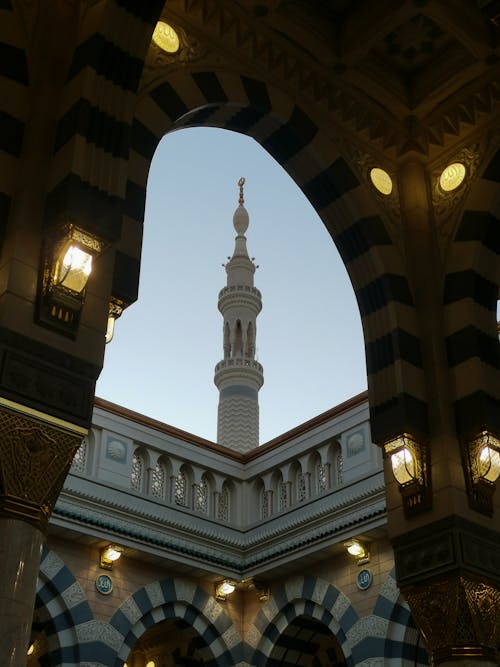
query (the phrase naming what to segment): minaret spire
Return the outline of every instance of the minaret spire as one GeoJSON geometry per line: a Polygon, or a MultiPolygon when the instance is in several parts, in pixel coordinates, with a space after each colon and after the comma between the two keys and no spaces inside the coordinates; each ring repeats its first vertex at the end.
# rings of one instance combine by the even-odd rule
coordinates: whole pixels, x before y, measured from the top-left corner
{"type": "Polygon", "coordinates": [[[224,358],[216,365],[214,381],[219,391],[218,421],[217,440],[219,444],[244,453],[257,447],[259,443],[259,417],[258,392],[264,382],[262,365],[255,360],[256,340],[256,319],[262,307],[261,294],[254,286],[254,274],[257,267],[248,256],[245,233],[249,224],[249,217],[244,205],[244,189],[245,177],[238,180],[239,193],[238,206],[233,217],[233,225],[236,232],[234,253],[225,266],[227,277],[227,285],[219,293],[218,308],[223,317],[223,348],[224,358]]]}

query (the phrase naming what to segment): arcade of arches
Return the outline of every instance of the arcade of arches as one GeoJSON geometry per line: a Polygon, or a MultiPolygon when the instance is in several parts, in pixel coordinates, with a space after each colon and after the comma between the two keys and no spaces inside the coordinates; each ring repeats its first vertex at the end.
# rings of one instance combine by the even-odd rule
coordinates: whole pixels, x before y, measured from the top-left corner
{"type": "MultiPolygon", "coordinates": [[[[493,468],[500,448],[499,346],[495,314],[500,280],[499,182],[500,17],[497,0],[331,0],[58,0],[0,0],[0,144],[0,226],[1,234],[0,327],[1,368],[0,381],[0,512],[3,536],[0,593],[1,661],[5,665],[23,665],[33,611],[38,558],[47,524],[72,459],[90,425],[96,380],[102,367],[108,316],[116,317],[137,298],[145,192],[149,164],[159,140],[170,130],[191,126],[218,126],[251,135],[279,162],[308,197],[335,242],[352,281],[362,319],[366,353],[372,442],[384,449],[388,531],[394,553],[397,581],[436,664],[497,665],[500,598],[498,547],[500,532],[500,493],[493,468]],[[404,434],[413,462],[397,483],[390,465],[404,434]],[[173,28],[179,43],[167,52],[151,36],[160,19],[173,28]],[[86,260],[76,270],[63,252],[75,246],[86,260]],[[458,615],[460,624],[440,622],[458,615]]],[[[296,621],[297,635],[339,661],[335,647],[317,625],[296,621]]],[[[286,633],[280,645],[286,655],[286,633]]]]}

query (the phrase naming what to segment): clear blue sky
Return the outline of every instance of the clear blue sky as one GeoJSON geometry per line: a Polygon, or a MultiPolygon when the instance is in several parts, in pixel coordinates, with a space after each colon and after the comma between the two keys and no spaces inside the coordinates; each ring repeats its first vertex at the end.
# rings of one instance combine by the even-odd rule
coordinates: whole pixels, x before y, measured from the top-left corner
{"type": "Polygon", "coordinates": [[[252,139],[235,133],[209,128],[179,130],[164,137],[157,150],[149,173],[139,299],[117,321],[114,340],[106,347],[105,365],[97,385],[96,395],[206,438],[215,441],[218,392],[213,383],[214,366],[222,357],[222,317],[217,309],[217,295],[227,277],[221,264],[233,253],[235,232],[231,220],[238,201],[237,182],[240,176],[246,177],[245,204],[251,219],[246,236],[249,252],[259,266],[254,283],[262,291],[263,309],[257,320],[257,354],[264,368],[265,383],[259,394],[261,444],[367,388],[361,323],[351,284],[334,244],[313,208],[285,171],[252,139]]]}

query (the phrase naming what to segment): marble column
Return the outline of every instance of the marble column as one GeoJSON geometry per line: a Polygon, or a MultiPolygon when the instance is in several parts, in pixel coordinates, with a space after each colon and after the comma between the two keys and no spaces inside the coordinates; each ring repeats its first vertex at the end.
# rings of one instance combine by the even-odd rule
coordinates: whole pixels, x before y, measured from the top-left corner
{"type": "Polygon", "coordinates": [[[33,609],[43,536],[41,531],[27,523],[16,519],[2,518],[0,522],[0,561],[2,565],[2,577],[0,577],[0,664],[6,667],[20,667],[26,665],[27,653],[30,637],[33,609]]]}
{"type": "Polygon", "coordinates": [[[33,615],[42,544],[48,521],[76,450],[87,430],[12,403],[0,407],[0,659],[0,665],[7,667],[25,667],[27,658],[33,615]]]}

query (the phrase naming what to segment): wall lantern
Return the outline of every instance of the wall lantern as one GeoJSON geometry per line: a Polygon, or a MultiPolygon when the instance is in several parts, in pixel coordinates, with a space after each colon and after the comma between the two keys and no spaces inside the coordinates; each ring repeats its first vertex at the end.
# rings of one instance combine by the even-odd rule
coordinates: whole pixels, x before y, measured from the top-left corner
{"type": "Polygon", "coordinates": [[[349,541],[344,544],[349,554],[355,558],[358,565],[362,565],[369,562],[370,558],[369,552],[366,546],[361,542],[355,539],[349,541]]]}
{"type": "Polygon", "coordinates": [[[81,312],[85,299],[86,284],[91,273],[94,261],[105,249],[105,241],[70,223],[52,230],[44,239],[39,296],[38,316],[40,322],[72,337],[76,336],[81,312]]]}
{"type": "Polygon", "coordinates": [[[215,584],[215,598],[220,601],[225,601],[236,589],[246,591],[253,591],[256,593],[257,597],[260,602],[265,602],[269,600],[270,594],[269,587],[264,584],[263,582],[257,581],[256,582],[252,577],[238,581],[226,579],[215,584]]]}
{"type": "Polygon", "coordinates": [[[105,341],[107,345],[113,339],[116,320],[120,317],[122,313],[124,308],[123,303],[113,298],[109,304],[107,329],[105,336],[105,341]]]}
{"type": "Polygon", "coordinates": [[[215,585],[215,596],[217,600],[221,601],[225,601],[227,597],[231,595],[235,591],[237,587],[237,582],[227,579],[220,582],[215,585]]]}
{"type": "Polygon", "coordinates": [[[487,431],[484,431],[463,448],[463,456],[465,463],[465,471],[469,495],[469,500],[471,507],[487,515],[493,515],[493,506],[492,497],[496,487],[496,482],[500,475],[500,440],[487,431]]]}
{"type": "Polygon", "coordinates": [[[123,552],[123,548],[117,545],[111,544],[101,549],[100,554],[100,568],[111,570],[113,567],[113,563],[118,560],[121,556],[123,552]]]}
{"type": "Polygon", "coordinates": [[[430,509],[432,502],[430,482],[430,468],[428,458],[428,450],[426,446],[417,442],[411,435],[404,434],[384,444],[384,454],[390,458],[393,474],[399,486],[403,499],[404,512],[406,516],[411,516],[421,511],[430,509]]]}

